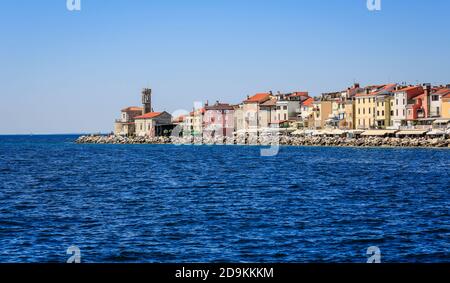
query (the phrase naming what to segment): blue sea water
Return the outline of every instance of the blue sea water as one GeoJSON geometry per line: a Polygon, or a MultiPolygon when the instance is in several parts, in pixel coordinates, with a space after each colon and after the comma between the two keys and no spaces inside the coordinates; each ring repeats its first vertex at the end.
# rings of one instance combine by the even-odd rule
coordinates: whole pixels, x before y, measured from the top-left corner
{"type": "Polygon", "coordinates": [[[68,258],[66,249],[74,244],[81,249],[81,262],[367,262],[367,247],[376,246],[381,250],[381,262],[450,262],[450,149],[403,149],[283,147],[276,157],[260,157],[260,147],[230,146],[114,145],[78,145],[73,143],[77,136],[0,136],[0,262],[65,262],[68,258]]]}

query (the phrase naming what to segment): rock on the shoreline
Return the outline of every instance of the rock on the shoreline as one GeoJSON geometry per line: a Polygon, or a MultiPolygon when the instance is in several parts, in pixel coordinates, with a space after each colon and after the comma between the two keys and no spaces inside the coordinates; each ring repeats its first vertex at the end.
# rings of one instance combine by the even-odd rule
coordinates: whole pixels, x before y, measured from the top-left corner
{"type": "Polygon", "coordinates": [[[179,137],[138,137],[108,136],[91,135],[89,136],[82,136],[77,139],[75,143],[82,144],[192,144],[221,145],[225,144],[232,145],[263,145],[267,146],[272,145],[313,146],[335,146],[358,147],[427,147],[450,148],[450,139],[446,138],[427,138],[423,137],[413,138],[395,138],[373,137],[356,138],[336,137],[310,136],[303,136],[299,137],[289,136],[259,136],[251,135],[249,136],[239,135],[235,138],[225,137],[179,137]]]}

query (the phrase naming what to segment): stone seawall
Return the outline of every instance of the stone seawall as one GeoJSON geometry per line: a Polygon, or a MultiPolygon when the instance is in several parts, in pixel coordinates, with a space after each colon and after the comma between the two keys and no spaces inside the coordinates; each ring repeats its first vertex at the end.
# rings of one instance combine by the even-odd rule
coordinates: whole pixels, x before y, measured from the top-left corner
{"type": "Polygon", "coordinates": [[[239,136],[235,138],[215,138],[187,137],[183,138],[167,137],[158,137],[154,138],[144,137],[101,136],[96,135],[82,136],[77,139],[75,143],[82,144],[169,144],[224,145],[262,145],[266,146],[271,145],[312,146],[330,146],[353,147],[412,147],[435,148],[450,148],[450,138],[428,138],[423,137],[411,138],[373,137],[356,138],[334,137],[312,136],[304,136],[300,137],[292,136],[268,137],[270,136],[261,137],[251,136],[249,137],[239,136]]]}

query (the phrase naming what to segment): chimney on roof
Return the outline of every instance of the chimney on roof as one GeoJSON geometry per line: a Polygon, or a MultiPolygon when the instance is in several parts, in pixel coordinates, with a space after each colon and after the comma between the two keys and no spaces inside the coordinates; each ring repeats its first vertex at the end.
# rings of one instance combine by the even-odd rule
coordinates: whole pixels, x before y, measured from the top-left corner
{"type": "Polygon", "coordinates": [[[359,83],[355,83],[354,86],[354,88],[359,88],[360,86],[360,84],[359,83]]]}
{"type": "Polygon", "coordinates": [[[271,91],[268,92],[270,93],[268,94],[273,95],[273,92],[271,91]]]}
{"type": "Polygon", "coordinates": [[[220,104],[218,99],[216,102],[216,105],[219,105],[220,104]]]}
{"type": "Polygon", "coordinates": [[[368,87],[366,90],[366,94],[370,94],[370,89],[368,87]]]}
{"type": "Polygon", "coordinates": [[[249,97],[251,96],[247,95],[247,100],[251,98],[249,97]]]}
{"type": "Polygon", "coordinates": [[[207,100],[205,104],[206,107],[209,106],[209,101],[207,100]]]}

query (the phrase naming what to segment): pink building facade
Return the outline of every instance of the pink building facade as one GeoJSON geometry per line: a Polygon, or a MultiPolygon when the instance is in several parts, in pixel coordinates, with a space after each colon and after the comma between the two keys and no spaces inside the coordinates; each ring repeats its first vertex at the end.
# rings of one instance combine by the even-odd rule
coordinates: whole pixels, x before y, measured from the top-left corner
{"type": "Polygon", "coordinates": [[[216,102],[214,105],[205,104],[205,112],[203,118],[203,136],[217,137],[218,136],[229,137],[233,137],[234,127],[234,107],[228,104],[216,102]]]}

